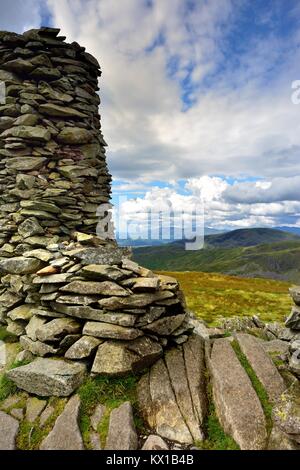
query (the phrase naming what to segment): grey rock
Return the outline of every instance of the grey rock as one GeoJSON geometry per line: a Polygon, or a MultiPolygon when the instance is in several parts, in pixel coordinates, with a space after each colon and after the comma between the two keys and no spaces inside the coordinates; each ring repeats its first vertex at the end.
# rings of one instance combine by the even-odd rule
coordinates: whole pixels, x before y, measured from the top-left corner
{"type": "Polygon", "coordinates": [[[148,293],[134,294],[127,297],[122,298],[118,297],[112,297],[105,299],[99,301],[100,306],[108,310],[124,309],[129,308],[138,308],[145,307],[155,302],[173,297],[173,293],[166,291],[162,291],[152,294],[148,293]]]}
{"type": "Polygon", "coordinates": [[[93,430],[96,431],[97,431],[98,427],[102,420],[106,412],[106,408],[104,405],[98,404],[95,409],[91,417],[91,425],[93,430]]]}
{"type": "Polygon", "coordinates": [[[297,306],[300,306],[300,286],[299,286],[288,289],[293,300],[297,306]]]}
{"type": "Polygon", "coordinates": [[[138,395],[139,409],[143,418],[151,429],[155,429],[160,436],[169,440],[185,444],[193,444],[193,438],[186,424],[178,406],[174,392],[171,385],[168,372],[163,360],[159,359],[152,367],[150,371],[143,376],[138,385],[138,395]]]}
{"type": "Polygon", "coordinates": [[[113,282],[109,281],[100,282],[86,281],[74,281],[60,289],[61,291],[82,294],[86,295],[93,294],[108,296],[125,296],[130,295],[128,291],[117,284],[113,282]]]}
{"type": "Polygon", "coordinates": [[[259,400],[253,388],[249,378],[236,356],[230,343],[225,339],[219,339],[214,342],[209,362],[212,379],[214,400],[218,417],[226,433],[230,434],[242,450],[256,450],[265,448],[267,438],[265,416],[259,400]]]}
{"type": "MultiPolygon", "coordinates": [[[[83,118],[87,116],[73,108],[65,106],[56,105],[52,103],[47,103],[39,106],[39,110],[41,114],[45,114],[49,116],[57,117],[76,118],[83,118]]],[[[65,128],[59,136],[58,139],[60,142],[67,143],[77,143],[73,141],[71,142],[67,142],[66,136],[71,133],[74,138],[76,134],[76,131],[80,133],[86,129],[78,128],[73,128],[65,128]]],[[[88,141],[78,142],[81,143],[86,143],[90,141],[92,137],[89,132],[90,137],[88,141]]]]}
{"type": "Polygon", "coordinates": [[[207,374],[205,360],[205,341],[194,333],[182,347],[188,384],[193,404],[194,412],[201,427],[203,423],[204,423],[208,409],[208,403],[206,393],[207,374]]]}
{"type": "Polygon", "coordinates": [[[117,265],[121,263],[124,256],[126,255],[127,251],[125,248],[115,247],[117,246],[104,245],[106,246],[100,246],[96,248],[87,248],[79,250],[78,253],[74,253],[74,257],[80,260],[82,264],[87,265],[117,265]]]}
{"type": "Polygon", "coordinates": [[[165,441],[159,436],[155,435],[150,435],[146,440],[142,448],[142,450],[154,451],[161,450],[169,450],[169,448],[165,441]]]}
{"type": "Polygon", "coordinates": [[[269,438],[268,446],[267,450],[299,450],[299,448],[296,443],[293,442],[279,427],[275,426],[273,426],[270,437],[269,438]]]}
{"type": "Polygon", "coordinates": [[[292,311],[290,315],[287,319],[285,323],[286,327],[296,330],[300,330],[300,308],[296,307],[292,307],[292,311]]]}
{"type": "Polygon", "coordinates": [[[288,390],[282,395],[280,400],[277,404],[273,409],[272,417],[273,417],[274,424],[294,442],[300,445],[300,388],[299,383],[296,383],[288,390]]]}
{"type": "Polygon", "coordinates": [[[125,278],[126,276],[123,271],[115,267],[108,265],[95,265],[91,264],[83,267],[81,273],[84,277],[100,280],[107,280],[114,281],[118,282],[125,278]]]}
{"type": "Polygon", "coordinates": [[[38,170],[47,162],[46,158],[42,157],[17,157],[15,158],[10,158],[7,162],[6,164],[8,168],[19,171],[27,171],[38,170]]]}
{"type": "Polygon", "coordinates": [[[35,357],[30,351],[24,350],[23,349],[16,357],[16,362],[31,362],[35,357]]]}
{"type": "Polygon", "coordinates": [[[12,320],[14,321],[19,320],[29,321],[32,316],[32,308],[35,306],[31,304],[24,304],[20,306],[19,306],[8,312],[8,317],[12,320]]]}
{"type": "MultiPolygon", "coordinates": [[[[194,441],[201,441],[204,439],[204,435],[201,429],[201,424],[195,411],[190,391],[186,370],[186,366],[183,355],[183,352],[181,348],[174,348],[167,351],[165,355],[165,363],[167,367],[172,389],[173,389],[178,407],[194,441]]],[[[199,400],[197,392],[197,399],[199,400]]]]}
{"type": "Polygon", "coordinates": [[[13,257],[15,258],[3,259],[0,262],[0,272],[4,273],[17,274],[29,274],[34,273],[41,267],[41,263],[38,259],[33,258],[13,257]]]}
{"type": "Polygon", "coordinates": [[[24,417],[24,413],[23,409],[19,408],[15,408],[10,411],[11,416],[19,420],[20,421],[22,421],[24,417]]]}
{"type": "Polygon", "coordinates": [[[81,319],[91,320],[95,320],[98,321],[103,313],[103,311],[87,306],[71,306],[52,302],[51,304],[52,308],[62,314],[73,317],[81,319]]]}
{"type": "Polygon", "coordinates": [[[59,284],[64,283],[68,281],[72,275],[73,274],[67,273],[62,273],[60,274],[55,274],[51,275],[39,276],[35,277],[33,281],[33,284],[59,284]]]}
{"type": "Polygon", "coordinates": [[[267,341],[262,341],[261,344],[265,351],[269,353],[273,353],[284,354],[288,352],[289,346],[288,342],[277,339],[273,340],[267,341]]]}
{"type": "Polygon", "coordinates": [[[55,412],[55,408],[51,405],[48,404],[47,406],[41,414],[40,417],[39,424],[42,428],[45,425],[48,420],[53,414],[55,412]]]}
{"type": "Polygon", "coordinates": [[[58,349],[56,348],[51,345],[46,344],[40,341],[34,341],[30,338],[29,337],[24,335],[20,337],[20,344],[22,348],[37,356],[44,357],[50,355],[54,355],[58,353],[58,349]]]}
{"type": "Polygon", "coordinates": [[[76,395],[70,399],[61,415],[58,417],[52,430],[42,443],[39,450],[83,450],[84,446],[78,423],[80,406],[80,398],[76,395]]]}
{"type": "Polygon", "coordinates": [[[64,336],[72,334],[78,334],[81,330],[81,325],[76,321],[72,319],[68,318],[58,318],[60,319],[55,319],[43,325],[36,331],[36,335],[37,339],[43,342],[53,342],[61,340],[64,336]]]}
{"type": "Polygon", "coordinates": [[[8,318],[6,319],[7,323],[6,331],[11,334],[16,336],[20,336],[24,334],[25,332],[25,322],[21,321],[13,321],[8,318]]]}
{"type": "Polygon", "coordinates": [[[254,371],[264,387],[271,401],[276,401],[285,390],[286,388],[285,384],[282,378],[273,362],[267,354],[259,341],[253,336],[248,334],[240,333],[236,335],[236,337],[242,351],[245,355],[254,371]]]}
{"type": "Polygon", "coordinates": [[[15,443],[19,428],[19,422],[15,419],[0,410],[0,427],[1,431],[0,436],[0,451],[7,450],[15,450],[15,443]]]}
{"type": "Polygon", "coordinates": [[[175,332],[182,324],[186,317],[185,313],[179,315],[163,317],[144,327],[143,328],[145,331],[162,336],[168,336],[175,332]]]}
{"type": "Polygon", "coordinates": [[[142,337],[135,340],[129,341],[107,341],[99,346],[92,368],[92,374],[96,375],[117,376],[123,376],[141,371],[150,366],[160,357],[161,357],[163,352],[162,348],[159,344],[148,337],[142,337]]]}
{"type": "MultiPolygon", "coordinates": [[[[291,344],[286,346],[288,346],[291,353],[296,352],[294,351],[300,350],[300,339],[296,340],[295,340],[290,343],[291,344]]],[[[285,350],[284,352],[286,352],[285,350]]]]}
{"type": "Polygon", "coordinates": [[[98,433],[92,431],[91,433],[90,431],[90,441],[92,449],[93,450],[102,450],[101,446],[100,437],[98,433]]]}
{"type": "Polygon", "coordinates": [[[110,417],[109,427],[105,450],[137,450],[138,444],[138,440],[133,418],[132,406],[129,402],[125,402],[120,406],[112,411],[110,417]]]}
{"type": "Polygon", "coordinates": [[[92,354],[96,349],[102,342],[102,341],[97,338],[95,338],[91,336],[83,336],[77,341],[69,348],[65,354],[66,359],[84,359],[90,357],[92,354]]]}
{"type": "Polygon", "coordinates": [[[159,278],[154,277],[150,278],[143,277],[134,279],[134,284],[133,282],[132,290],[135,292],[152,292],[157,290],[159,286],[159,278]]]}
{"type": "Polygon", "coordinates": [[[300,349],[297,349],[292,355],[290,358],[289,363],[289,370],[299,378],[300,378],[300,349]]]}
{"type": "Polygon", "coordinates": [[[18,226],[18,232],[21,236],[25,238],[30,237],[36,235],[42,235],[44,234],[44,230],[39,223],[36,218],[28,218],[18,226]]]}
{"type": "Polygon", "coordinates": [[[129,328],[111,324],[98,322],[87,322],[83,329],[83,334],[86,335],[106,339],[112,339],[131,340],[136,339],[144,333],[137,329],[133,328],[129,328]]]}
{"type": "Polygon", "coordinates": [[[75,362],[70,363],[63,360],[57,360],[51,359],[39,358],[29,364],[13,369],[7,372],[7,376],[21,389],[33,394],[44,397],[47,396],[69,396],[83,381],[85,377],[86,369],[83,364],[75,362]]]}
{"type": "MultiPolygon", "coordinates": [[[[91,133],[88,130],[76,127],[65,127],[60,133],[58,136],[58,141],[63,144],[78,145],[90,143],[93,137],[91,133]]],[[[78,114],[83,115],[78,110],[78,114]]],[[[72,111],[75,113],[76,109],[72,111]]]]}
{"type": "Polygon", "coordinates": [[[0,136],[2,138],[13,137],[33,141],[47,142],[51,139],[51,135],[49,131],[44,127],[32,126],[26,126],[16,126],[6,130],[0,136]]]}

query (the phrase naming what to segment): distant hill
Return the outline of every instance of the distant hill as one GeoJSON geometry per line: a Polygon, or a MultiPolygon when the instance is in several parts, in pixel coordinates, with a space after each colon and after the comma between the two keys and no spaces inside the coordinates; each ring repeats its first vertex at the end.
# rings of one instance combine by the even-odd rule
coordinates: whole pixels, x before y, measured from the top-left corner
{"type": "Polygon", "coordinates": [[[217,272],[248,277],[258,277],[300,282],[300,236],[277,230],[256,228],[254,229],[242,229],[218,235],[212,235],[205,237],[205,248],[197,251],[185,251],[183,242],[176,242],[158,247],[147,247],[134,249],[134,259],[141,264],[151,269],[159,270],[217,272]]]}
{"type": "Polygon", "coordinates": [[[206,246],[218,247],[222,248],[245,247],[276,242],[287,241],[300,241],[300,237],[298,235],[275,229],[263,228],[252,228],[248,229],[240,229],[224,233],[213,235],[208,235],[205,239],[206,246]]]}

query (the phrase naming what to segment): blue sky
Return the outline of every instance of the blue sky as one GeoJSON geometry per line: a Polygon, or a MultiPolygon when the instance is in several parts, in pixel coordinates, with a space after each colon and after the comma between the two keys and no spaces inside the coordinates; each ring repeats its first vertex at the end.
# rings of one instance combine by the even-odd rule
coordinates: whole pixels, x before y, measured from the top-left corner
{"type": "Polygon", "coordinates": [[[232,228],[258,226],[300,225],[299,187],[300,183],[300,107],[291,102],[293,80],[300,80],[300,2],[296,0],[121,0],[1,0],[0,28],[20,31],[42,25],[58,26],[70,41],[77,40],[99,59],[103,72],[100,84],[102,127],[108,146],[108,161],[113,177],[113,201],[117,206],[120,194],[130,199],[123,204],[129,219],[139,214],[142,222],[144,212],[160,205],[163,197],[182,210],[193,201],[204,202],[206,225],[217,228],[232,228]]]}

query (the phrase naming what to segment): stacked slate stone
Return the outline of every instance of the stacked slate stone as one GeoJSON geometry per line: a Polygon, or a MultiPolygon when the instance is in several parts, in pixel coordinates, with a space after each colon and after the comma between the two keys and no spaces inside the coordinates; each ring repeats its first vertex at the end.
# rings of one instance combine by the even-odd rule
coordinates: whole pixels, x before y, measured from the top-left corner
{"type": "Polygon", "coordinates": [[[33,362],[33,367],[56,369],[61,364],[63,374],[76,365],[65,361],[80,361],[78,371],[85,367],[94,374],[121,375],[137,371],[155,362],[170,343],[180,344],[187,340],[191,327],[187,326],[184,302],[175,279],[156,275],[132,262],[128,257],[128,250],[119,248],[113,239],[110,220],[107,212],[110,195],[110,176],[107,169],[105,154],[105,142],[101,134],[99,110],[98,79],[101,74],[97,60],[76,43],[67,44],[58,29],[43,28],[28,31],[21,35],[0,31],[0,82],[5,85],[5,103],[0,105],[0,323],[5,324],[9,332],[20,337],[20,343],[25,352],[44,358],[33,362]],[[64,357],[51,368],[47,356],[64,357]],[[103,234],[102,238],[94,236],[100,221],[103,234]]]}
{"type": "MultiPolygon", "coordinates": [[[[49,263],[32,276],[30,282],[26,287],[28,291],[27,303],[8,310],[6,316],[9,331],[19,336],[22,348],[36,356],[64,356],[67,360],[86,361],[91,373],[115,376],[138,372],[152,364],[163,355],[163,349],[169,345],[184,343],[193,328],[188,325],[184,302],[176,280],[167,276],[157,275],[126,257],[126,252],[112,243],[95,247],[99,239],[85,234],[85,244],[79,243],[49,245],[47,250],[42,250],[47,255],[49,263]]],[[[4,260],[1,265],[2,271],[10,267],[10,260],[4,260]]],[[[84,234],[78,234],[78,238],[82,238],[84,234]]]]}
{"type": "Polygon", "coordinates": [[[99,205],[109,202],[111,178],[107,169],[105,157],[105,144],[100,129],[98,78],[101,74],[97,60],[76,43],[66,44],[65,37],[59,36],[59,29],[43,28],[28,31],[21,35],[0,31],[0,83],[5,85],[5,103],[0,104],[0,257],[10,257],[20,255],[29,250],[43,247],[62,239],[67,240],[74,229],[93,234],[98,220],[96,210],[99,205]]]}
{"type": "Polygon", "coordinates": [[[287,318],[285,325],[289,329],[291,337],[290,338],[290,343],[289,350],[290,354],[289,365],[290,370],[300,379],[300,287],[295,287],[290,289],[290,293],[293,300],[296,305],[292,307],[291,315],[287,318]]]}

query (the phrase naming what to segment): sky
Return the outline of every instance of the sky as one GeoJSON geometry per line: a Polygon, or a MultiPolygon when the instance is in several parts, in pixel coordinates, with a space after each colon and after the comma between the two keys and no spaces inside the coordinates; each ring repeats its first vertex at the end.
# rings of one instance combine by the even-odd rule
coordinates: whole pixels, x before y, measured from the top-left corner
{"type": "Polygon", "coordinates": [[[166,202],[177,210],[187,211],[195,204],[202,203],[206,226],[223,230],[248,227],[300,226],[300,81],[300,23],[300,2],[296,0],[23,0],[0,0],[0,28],[19,32],[42,25],[58,26],[69,42],[76,40],[99,59],[103,72],[100,83],[102,127],[108,146],[108,164],[113,177],[113,201],[116,206],[121,205],[126,217],[144,221],[147,211],[156,209],[166,202]]]}

